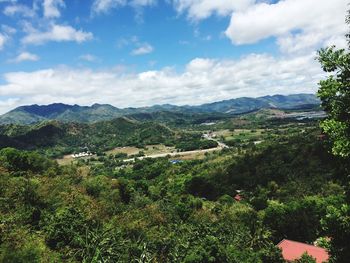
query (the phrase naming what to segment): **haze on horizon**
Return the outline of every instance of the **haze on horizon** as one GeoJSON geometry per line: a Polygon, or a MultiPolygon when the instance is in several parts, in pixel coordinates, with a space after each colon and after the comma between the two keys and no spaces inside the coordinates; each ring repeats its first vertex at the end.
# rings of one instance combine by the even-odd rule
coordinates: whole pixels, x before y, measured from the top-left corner
{"type": "Polygon", "coordinates": [[[95,103],[110,104],[120,108],[146,106],[157,104],[193,105],[245,96],[252,97],[276,94],[313,93],[317,90],[317,82],[325,75],[315,59],[317,49],[327,46],[347,47],[344,35],[348,32],[344,19],[348,5],[348,0],[202,0],[93,0],[89,1],[45,0],[0,0],[0,114],[21,105],[30,104],[47,104],[57,102],[71,104],[90,105],[95,103]]]}

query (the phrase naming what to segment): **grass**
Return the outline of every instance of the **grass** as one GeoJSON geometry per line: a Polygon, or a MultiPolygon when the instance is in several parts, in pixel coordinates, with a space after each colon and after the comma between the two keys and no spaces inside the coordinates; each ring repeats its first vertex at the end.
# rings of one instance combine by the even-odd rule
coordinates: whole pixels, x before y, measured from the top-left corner
{"type": "MultiPolygon", "coordinates": [[[[66,155],[62,158],[58,159],[55,160],[57,161],[59,165],[67,165],[71,163],[72,162],[76,162],[78,159],[74,158],[70,155],[66,155]]],[[[96,157],[94,154],[93,156],[78,158],[81,159],[82,159],[86,160],[92,157],[96,157]]]]}
{"type": "Polygon", "coordinates": [[[120,153],[124,153],[128,155],[132,155],[137,154],[143,149],[141,149],[134,147],[118,147],[106,152],[107,155],[111,155],[110,154],[114,155],[120,153]]]}
{"type": "Polygon", "coordinates": [[[262,139],[263,135],[263,131],[266,131],[263,129],[253,129],[255,130],[247,129],[235,129],[234,131],[226,130],[220,130],[215,132],[218,138],[223,137],[226,141],[234,140],[238,139],[242,141],[249,140],[257,140],[262,139]]]}
{"type": "Polygon", "coordinates": [[[169,147],[161,144],[159,145],[150,145],[146,146],[146,150],[144,150],[145,154],[148,155],[158,154],[167,153],[176,152],[175,147],[169,147]]]}

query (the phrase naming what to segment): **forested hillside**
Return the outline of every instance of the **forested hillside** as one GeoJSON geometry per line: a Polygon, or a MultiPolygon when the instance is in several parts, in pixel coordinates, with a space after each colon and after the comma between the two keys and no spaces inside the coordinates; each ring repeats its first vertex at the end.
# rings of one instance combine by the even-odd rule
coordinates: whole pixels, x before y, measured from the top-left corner
{"type": "Polygon", "coordinates": [[[145,145],[160,144],[175,146],[179,150],[185,150],[209,148],[217,146],[215,142],[202,139],[200,132],[179,130],[173,130],[161,123],[152,121],[142,122],[132,119],[122,117],[109,121],[97,122],[92,124],[72,123],[63,123],[55,121],[45,122],[34,125],[19,125],[13,124],[0,126],[0,148],[11,147],[27,150],[39,150],[53,157],[56,157],[76,152],[87,151],[95,153],[100,153],[117,147],[128,146],[144,147],[145,145]]]}
{"type": "Polygon", "coordinates": [[[281,252],[275,245],[285,238],[308,243],[318,240],[322,246],[329,248],[328,232],[330,211],[341,208],[346,202],[344,174],[349,168],[347,163],[329,153],[329,145],[318,127],[318,119],[313,119],[312,111],[298,111],[263,110],[232,117],[208,114],[156,113],[144,113],[91,124],[65,123],[53,121],[32,125],[1,125],[0,175],[1,185],[1,228],[0,253],[2,262],[239,262],[283,262],[281,252]],[[125,162],[129,158],[128,149],[139,149],[132,156],[136,158],[162,149],[171,149],[172,155],[125,162]],[[73,159],[60,165],[51,158],[86,150],[97,154],[90,157],[73,159]],[[180,157],[181,152],[213,147],[214,151],[180,157]]]}
{"type": "Polygon", "coordinates": [[[35,125],[29,126],[11,125],[1,126],[1,134],[2,138],[0,147],[10,146],[25,149],[35,149],[55,147],[58,148],[60,147],[66,149],[63,151],[68,152],[77,151],[85,147],[93,151],[110,149],[117,146],[145,144],[146,143],[150,144],[156,142],[165,143],[169,140],[169,143],[173,142],[175,133],[163,125],[154,123],[144,123],[138,122],[125,118],[121,118],[110,121],[101,122],[93,124],[66,123],[54,122],[45,122],[35,125]]]}
{"type": "Polygon", "coordinates": [[[1,256],[3,262],[186,262],[283,262],[280,252],[275,246],[283,237],[303,242],[312,242],[317,239],[326,241],[328,216],[332,209],[340,209],[345,202],[343,174],[348,167],[340,160],[331,156],[323,142],[318,139],[319,131],[305,135],[288,137],[243,149],[244,153],[236,157],[240,147],[209,155],[204,159],[173,164],[166,158],[143,160],[121,169],[119,160],[106,156],[97,163],[80,162],[75,165],[59,166],[55,162],[32,152],[25,152],[7,148],[0,151],[1,189],[1,256]],[[243,200],[239,202],[234,199],[239,188],[243,200]]]}

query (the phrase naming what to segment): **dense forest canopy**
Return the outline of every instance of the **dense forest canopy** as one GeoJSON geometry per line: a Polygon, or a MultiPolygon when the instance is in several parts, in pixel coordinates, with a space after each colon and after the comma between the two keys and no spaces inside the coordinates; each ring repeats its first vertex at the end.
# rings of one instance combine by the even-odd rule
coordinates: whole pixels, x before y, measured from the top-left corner
{"type": "Polygon", "coordinates": [[[286,238],[304,242],[312,242],[321,237],[327,236],[322,221],[330,208],[340,209],[345,201],[342,173],[345,168],[341,162],[328,154],[326,148],[315,133],[286,139],[282,142],[267,142],[259,147],[247,148],[237,157],[234,149],[208,155],[202,160],[185,161],[174,165],[166,158],[140,160],[126,168],[120,169],[118,160],[105,156],[100,163],[87,165],[83,162],[66,166],[62,166],[35,153],[6,148],[0,151],[1,171],[2,258],[3,262],[53,262],[57,261],[78,262],[268,262],[282,262],[280,251],[275,246],[281,239],[286,238]],[[233,199],[239,188],[245,201],[238,202],[233,199]]]}

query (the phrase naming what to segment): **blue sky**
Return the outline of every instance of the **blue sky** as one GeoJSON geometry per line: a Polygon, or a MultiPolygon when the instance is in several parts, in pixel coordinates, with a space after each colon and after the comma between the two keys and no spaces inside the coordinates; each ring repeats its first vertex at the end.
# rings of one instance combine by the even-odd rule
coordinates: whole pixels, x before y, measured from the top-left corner
{"type": "Polygon", "coordinates": [[[233,0],[45,0],[0,0],[0,114],[22,104],[46,104],[54,102],[74,103],[86,105],[96,103],[109,103],[118,107],[141,106],[164,103],[183,104],[197,104],[242,96],[258,96],[270,94],[289,94],[299,92],[315,92],[318,80],[324,76],[314,59],[316,50],[331,43],[344,48],[347,28],[344,22],[347,0],[285,0],[281,1],[233,0]]]}

